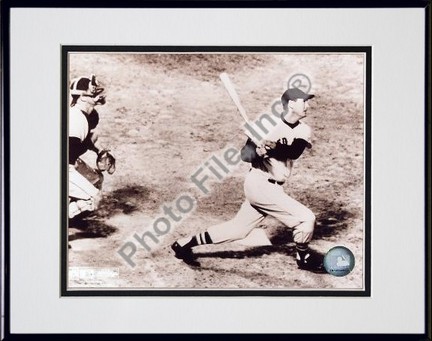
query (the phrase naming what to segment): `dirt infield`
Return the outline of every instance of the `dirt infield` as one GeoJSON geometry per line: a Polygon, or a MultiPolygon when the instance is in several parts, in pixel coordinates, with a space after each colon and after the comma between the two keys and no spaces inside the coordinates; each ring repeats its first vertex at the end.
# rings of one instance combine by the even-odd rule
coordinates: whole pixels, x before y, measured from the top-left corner
{"type": "MultiPolygon", "coordinates": [[[[101,208],[94,216],[69,224],[69,267],[111,268],[116,270],[116,275],[96,278],[70,277],[69,288],[147,288],[294,289],[363,289],[364,278],[364,57],[357,54],[188,54],[74,53],[70,55],[70,78],[95,73],[106,88],[107,103],[98,109],[101,117],[98,129],[102,145],[110,148],[117,159],[117,172],[105,178],[101,208]],[[234,243],[196,247],[202,267],[192,268],[175,258],[169,246],[177,238],[205,230],[209,226],[232,218],[244,200],[243,186],[244,176],[249,168],[245,162],[231,168],[227,177],[222,181],[209,182],[211,189],[205,196],[190,179],[191,175],[213,155],[220,157],[229,145],[240,150],[246,140],[241,128],[241,118],[219,80],[219,74],[224,71],[229,74],[251,119],[271,111],[271,106],[286,88],[290,75],[301,73],[309,76],[315,96],[305,120],[313,129],[313,146],[296,162],[290,180],[284,187],[289,194],[310,208],[317,215],[317,227],[310,247],[322,253],[337,245],[347,246],[355,256],[355,269],[344,278],[298,270],[294,257],[295,249],[290,230],[272,218],[266,218],[263,228],[272,242],[271,246],[249,247],[234,243]],[[116,252],[136,234],[142,235],[157,217],[163,216],[162,206],[176,200],[180,194],[187,192],[196,199],[195,210],[153,245],[151,253],[138,246],[134,257],[135,267],[131,267],[116,252]]],[[[94,163],[95,155],[90,152],[83,156],[88,163],[94,163]]]]}

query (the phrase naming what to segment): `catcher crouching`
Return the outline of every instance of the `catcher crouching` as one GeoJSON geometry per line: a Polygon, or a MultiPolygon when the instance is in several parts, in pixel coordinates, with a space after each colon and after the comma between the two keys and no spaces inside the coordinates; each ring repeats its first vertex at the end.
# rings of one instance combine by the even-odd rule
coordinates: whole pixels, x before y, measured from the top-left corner
{"type": "Polygon", "coordinates": [[[82,213],[95,211],[99,205],[101,197],[101,190],[104,177],[103,172],[105,171],[112,175],[115,171],[115,159],[109,150],[101,149],[96,145],[98,139],[95,130],[99,122],[99,113],[94,109],[98,105],[104,105],[105,101],[104,88],[102,88],[94,75],[88,77],[80,77],[72,81],[70,87],[70,94],[72,98],[69,114],[69,219],[76,217],[82,213]],[[80,158],[80,157],[89,150],[97,153],[96,168],[90,166],[80,158]]]}

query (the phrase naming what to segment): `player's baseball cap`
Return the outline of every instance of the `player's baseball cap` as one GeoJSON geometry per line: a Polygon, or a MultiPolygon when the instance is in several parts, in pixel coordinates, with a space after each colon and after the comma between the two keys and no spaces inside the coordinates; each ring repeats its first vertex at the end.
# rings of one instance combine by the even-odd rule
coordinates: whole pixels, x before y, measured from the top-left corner
{"type": "Polygon", "coordinates": [[[316,96],[313,94],[308,94],[304,92],[298,88],[290,88],[285,91],[281,97],[281,99],[283,106],[287,105],[289,100],[293,100],[302,99],[306,101],[316,96]]]}

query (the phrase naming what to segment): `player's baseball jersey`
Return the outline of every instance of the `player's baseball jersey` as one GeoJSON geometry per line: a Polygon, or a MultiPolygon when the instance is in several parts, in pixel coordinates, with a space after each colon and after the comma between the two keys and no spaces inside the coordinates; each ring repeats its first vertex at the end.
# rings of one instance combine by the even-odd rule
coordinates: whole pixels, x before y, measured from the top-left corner
{"type": "MultiPolygon", "coordinates": [[[[311,142],[311,136],[312,132],[310,127],[306,124],[299,121],[299,122],[293,125],[289,124],[285,121],[281,120],[277,124],[265,137],[266,140],[274,141],[281,145],[292,145],[294,139],[302,139],[309,143],[311,142]]],[[[286,181],[291,174],[294,161],[286,156],[276,158],[271,156],[266,158],[262,159],[262,165],[258,168],[271,174],[272,178],[278,181],[286,181]]]]}
{"type": "Polygon", "coordinates": [[[86,116],[78,107],[75,106],[69,109],[69,137],[74,137],[78,138],[81,142],[85,140],[89,132],[89,124],[88,120],[86,116]]]}
{"type": "Polygon", "coordinates": [[[75,106],[69,109],[69,158],[70,163],[74,164],[77,158],[83,154],[88,150],[90,136],[89,134],[97,125],[99,121],[99,115],[95,109],[89,115],[85,114],[79,107],[75,106]]]}

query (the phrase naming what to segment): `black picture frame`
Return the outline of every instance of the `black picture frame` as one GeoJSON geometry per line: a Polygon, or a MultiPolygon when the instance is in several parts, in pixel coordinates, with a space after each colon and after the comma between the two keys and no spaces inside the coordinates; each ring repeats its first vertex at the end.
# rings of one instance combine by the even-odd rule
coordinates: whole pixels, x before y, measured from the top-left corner
{"type": "MultiPolygon", "coordinates": [[[[429,208],[431,201],[430,185],[431,181],[430,156],[431,136],[430,126],[431,116],[431,103],[430,94],[431,90],[430,59],[431,54],[430,39],[430,22],[431,6],[430,1],[382,1],[378,2],[366,1],[354,1],[347,4],[341,1],[308,1],[304,2],[254,1],[207,1],[198,3],[194,1],[179,2],[173,1],[151,1],[144,4],[136,1],[127,1],[120,3],[112,1],[102,3],[79,1],[72,2],[68,0],[60,3],[53,1],[3,1],[1,5],[1,18],[3,61],[2,76],[4,85],[2,94],[3,108],[3,149],[2,170],[4,175],[3,188],[3,221],[2,228],[4,232],[2,260],[4,280],[4,299],[1,304],[4,308],[4,336],[6,340],[29,339],[52,339],[60,337],[68,339],[81,338],[87,339],[102,338],[104,334],[17,334],[11,333],[10,298],[10,280],[11,265],[10,252],[11,248],[10,241],[11,226],[10,215],[10,201],[11,189],[8,181],[10,174],[10,119],[10,81],[12,76],[10,72],[10,61],[8,53],[10,46],[10,9],[23,7],[38,8],[101,8],[193,8],[197,7],[228,8],[340,8],[424,8],[426,20],[425,59],[426,72],[425,83],[425,167],[425,207],[429,208]]],[[[383,339],[394,340],[431,340],[431,297],[430,293],[431,289],[430,271],[431,265],[431,219],[430,210],[426,208],[425,245],[425,293],[426,297],[425,306],[425,331],[421,334],[394,334],[390,333],[374,335],[383,339]]],[[[315,337],[320,339],[343,340],[348,338],[352,340],[363,340],[375,334],[309,334],[306,330],[304,334],[288,334],[291,338],[300,339],[307,337],[315,337]]],[[[118,295],[119,292],[96,291],[87,293],[91,296],[105,296],[118,295]]],[[[194,296],[198,292],[186,291],[182,294],[177,292],[167,292],[167,296],[194,296]]],[[[122,334],[121,339],[137,339],[144,336],[133,334],[122,334]]],[[[368,285],[365,294],[370,296],[370,273],[367,264],[367,275],[368,285]]],[[[62,272],[62,279],[61,295],[66,294],[64,279],[66,273],[62,272]]],[[[371,97],[369,92],[366,112],[370,115],[371,97]]],[[[326,292],[316,292],[309,296],[326,296],[326,292]]],[[[369,62],[368,74],[371,70],[371,54],[369,49],[369,62]]],[[[65,259],[64,250],[62,249],[61,260],[64,266],[65,259]]],[[[366,172],[367,182],[370,182],[370,172],[366,172]]],[[[272,337],[279,338],[288,336],[273,334],[272,337]]],[[[370,234],[368,232],[366,242],[370,245],[370,234]]],[[[76,296],[85,296],[86,292],[78,292],[76,296]]],[[[66,237],[63,233],[61,243],[65,244],[66,237]]],[[[371,262],[370,251],[367,255],[367,262],[371,262]]],[[[164,335],[151,334],[155,339],[164,335]]],[[[66,125],[62,125],[62,133],[65,134],[66,125]]],[[[120,50],[131,47],[116,47],[120,50]]],[[[61,53],[65,53],[69,50],[65,48],[61,53]]],[[[255,296],[249,292],[245,296],[255,296]]],[[[217,293],[209,296],[219,296],[217,293]]],[[[199,335],[189,335],[194,338],[199,335]]],[[[62,188],[65,192],[64,182],[62,188]]],[[[146,292],[151,295],[156,293],[146,292]]]]}
{"type": "Polygon", "coordinates": [[[371,297],[371,257],[370,242],[371,228],[370,224],[371,150],[371,99],[372,50],[370,46],[310,47],[292,47],[270,46],[262,47],[256,46],[242,47],[220,46],[147,46],[143,47],[125,46],[62,46],[62,81],[63,87],[62,92],[63,96],[62,139],[62,162],[60,166],[62,170],[62,215],[61,234],[62,238],[61,249],[61,296],[175,296],[272,296],[343,297],[371,297]],[[235,289],[213,290],[181,289],[154,289],[150,288],[134,289],[78,289],[68,290],[67,280],[68,274],[68,234],[67,191],[67,167],[68,145],[67,139],[68,125],[68,118],[66,114],[68,110],[68,62],[69,53],[105,53],[111,53],[227,53],[315,53],[319,54],[334,53],[359,53],[365,55],[365,107],[364,124],[365,128],[364,141],[365,146],[364,169],[365,197],[364,232],[365,255],[364,286],[363,290],[327,290],[323,289],[307,290],[235,289]]]}

